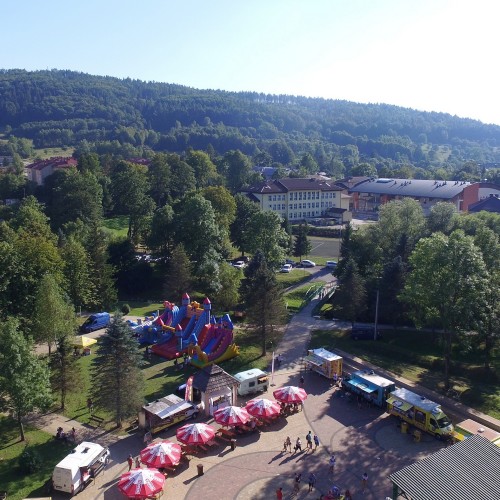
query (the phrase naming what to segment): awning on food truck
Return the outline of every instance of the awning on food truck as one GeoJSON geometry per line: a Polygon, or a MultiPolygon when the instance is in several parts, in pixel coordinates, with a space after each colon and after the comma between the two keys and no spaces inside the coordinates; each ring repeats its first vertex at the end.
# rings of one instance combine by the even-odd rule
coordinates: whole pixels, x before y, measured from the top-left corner
{"type": "Polygon", "coordinates": [[[374,392],[376,392],[377,389],[362,382],[360,382],[356,380],[350,380],[349,383],[353,386],[362,391],[368,394],[370,394],[374,392]]]}
{"type": "Polygon", "coordinates": [[[321,367],[324,361],[325,360],[321,361],[316,356],[312,355],[309,355],[303,359],[307,363],[309,363],[315,366],[321,367]]]}

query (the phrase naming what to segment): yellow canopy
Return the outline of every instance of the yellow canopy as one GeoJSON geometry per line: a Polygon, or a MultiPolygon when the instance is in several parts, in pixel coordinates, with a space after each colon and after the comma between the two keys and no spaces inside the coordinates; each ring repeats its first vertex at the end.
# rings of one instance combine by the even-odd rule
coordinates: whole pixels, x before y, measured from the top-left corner
{"type": "Polygon", "coordinates": [[[84,336],[78,336],[76,337],[75,337],[73,342],[73,346],[79,348],[84,348],[92,345],[97,343],[97,340],[95,339],[84,336]]]}

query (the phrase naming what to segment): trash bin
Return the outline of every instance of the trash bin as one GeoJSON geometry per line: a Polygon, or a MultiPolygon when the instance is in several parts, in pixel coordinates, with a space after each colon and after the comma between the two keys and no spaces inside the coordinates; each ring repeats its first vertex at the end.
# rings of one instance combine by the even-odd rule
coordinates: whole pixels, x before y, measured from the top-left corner
{"type": "Polygon", "coordinates": [[[405,422],[401,422],[401,433],[402,433],[406,434],[408,430],[408,424],[405,422]]]}
{"type": "Polygon", "coordinates": [[[204,469],[203,464],[197,464],[197,472],[198,476],[200,476],[204,475],[204,469]]]}
{"type": "Polygon", "coordinates": [[[230,442],[231,450],[235,450],[236,444],[236,439],[231,439],[230,442]]]}
{"type": "Polygon", "coordinates": [[[413,434],[414,442],[420,442],[421,440],[421,432],[419,430],[415,430],[413,434]]]}

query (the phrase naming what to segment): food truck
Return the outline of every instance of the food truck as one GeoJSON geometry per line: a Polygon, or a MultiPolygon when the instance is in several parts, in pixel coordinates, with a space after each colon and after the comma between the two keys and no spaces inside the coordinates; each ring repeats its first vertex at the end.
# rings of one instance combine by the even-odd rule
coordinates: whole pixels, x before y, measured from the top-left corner
{"type": "Polygon", "coordinates": [[[342,373],[342,365],[343,359],[342,357],[323,348],[314,349],[308,350],[308,354],[304,361],[310,369],[324,376],[329,379],[337,378],[335,376],[341,377],[342,373]]]}
{"type": "Polygon", "coordinates": [[[191,418],[195,418],[198,416],[200,409],[199,405],[193,403],[185,400],[174,394],[170,394],[155,401],[144,405],[140,411],[138,416],[139,428],[154,434],[177,423],[191,418]]]}
{"type": "Polygon", "coordinates": [[[237,392],[241,396],[242,396],[259,392],[265,392],[268,390],[269,382],[269,377],[267,373],[259,369],[251,369],[235,374],[234,377],[238,380],[239,384],[237,392]]]}
{"type": "Polygon", "coordinates": [[[475,421],[471,419],[468,419],[456,424],[454,430],[452,434],[453,439],[457,442],[462,441],[467,438],[471,436],[476,434],[481,435],[493,443],[500,447],[500,433],[475,421]]]}
{"type": "Polygon", "coordinates": [[[52,481],[53,489],[59,491],[74,495],[83,490],[86,485],[101,472],[108,461],[110,453],[108,449],[103,447],[98,444],[90,442],[82,442],[67,456],[55,466],[52,477],[52,481]]]}
{"type": "Polygon", "coordinates": [[[371,370],[369,371],[357,371],[352,373],[349,378],[343,380],[344,388],[348,391],[359,395],[370,402],[380,407],[385,406],[388,395],[396,389],[394,382],[376,374],[371,370]]]}
{"type": "Polygon", "coordinates": [[[453,431],[453,426],[450,420],[442,410],[440,405],[422,396],[403,388],[400,388],[390,393],[387,402],[387,412],[397,417],[416,428],[427,432],[437,437],[450,437],[453,431]]]}

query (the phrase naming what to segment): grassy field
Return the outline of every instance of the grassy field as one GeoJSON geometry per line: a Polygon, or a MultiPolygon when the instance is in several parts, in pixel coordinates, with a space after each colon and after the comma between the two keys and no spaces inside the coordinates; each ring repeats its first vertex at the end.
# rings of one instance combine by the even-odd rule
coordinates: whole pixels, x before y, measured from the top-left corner
{"type": "Polygon", "coordinates": [[[103,222],[104,229],[110,233],[112,237],[126,237],[128,232],[129,216],[117,216],[112,218],[104,219],[104,224],[103,222]]]}
{"type": "MultiPolygon", "coordinates": [[[[352,341],[347,332],[340,330],[319,330],[312,333],[311,348],[324,347],[331,350],[338,348],[390,371],[396,375],[406,378],[436,391],[444,393],[442,357],[442,349],[440,345],[439,336],[432,332],[423,331],[393,330],[384,331],[383,339],[379,341],[352,341]]],[[[496,378],[486,376],[482,367],[482,349],[464,351],[456,344],[453,357],[455,362],[451,377],[453,388],[461,394],[460,399],[464,404],[497,418],[500,418],[500,387],[496,378]]],[[[500,357],[496,354],[494,372],[500,373],[500,357]]]]}
{"type": "Polygon", "coordinates": [[[289,292],[284,295],[287,305],[287,310],[291,313],[295,313],[301,310],[310,300],[315,294],[326,282],[321,281],[317,281],[312,283],[302,286],[293,290],[289,292]]]}
{"type": "Polygon", "coordinates": [[[53,157],[71,157],[74,151],[74,148],[68,147],[63,148],[51,148],[35,149],[35,155],[43,159],[47,159],[53,157]]]}
{"type": "Polygon", "coordinates": [[[8,492],[7,500],[20,500],[29,496],[38,497],[47,497],[45,489],[46,482],[51,476],[55,464],[68,454],[70,447],[60,441],[56,441],[52,435],[26,426],[26,440],[23,444],[19,439],[19,429],[13,420],[4,416],[0,415],[0,490],[8,492]],[[27,444],[40,456],[41,470],[28,474],[22,472],[18,465],[20,456],[27,444]]]}

